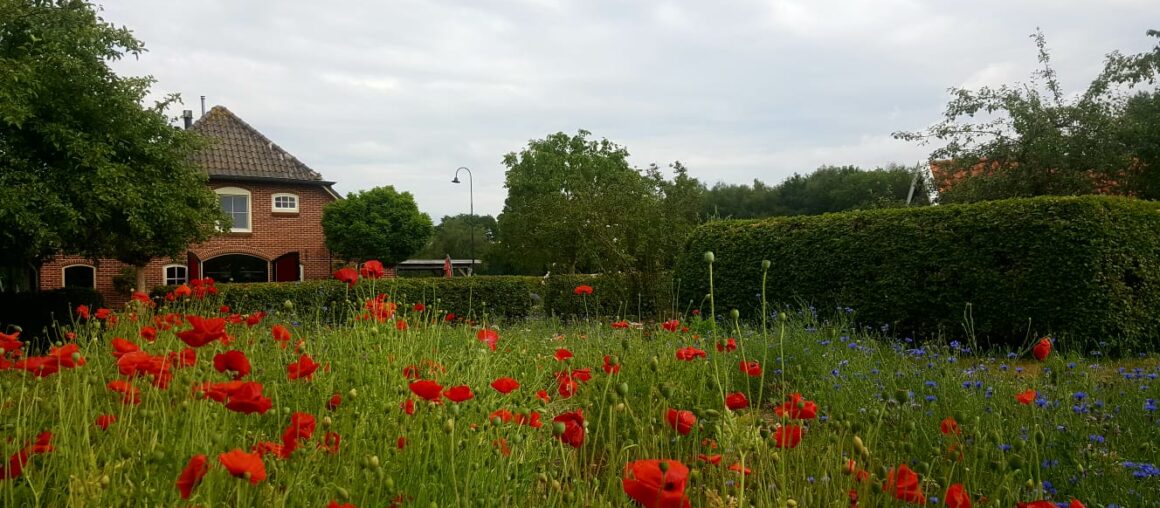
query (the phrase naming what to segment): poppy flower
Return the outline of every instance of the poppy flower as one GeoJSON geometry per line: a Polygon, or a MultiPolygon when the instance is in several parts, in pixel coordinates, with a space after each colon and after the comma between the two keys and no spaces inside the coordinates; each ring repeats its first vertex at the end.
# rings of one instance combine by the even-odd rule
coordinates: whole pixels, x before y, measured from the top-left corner
{"type": "Polygon", "coordinates": [[[173,293],[176,298],[184,298],[189,297],[193,294],[193,290],[186,284],[182,284],[173,290],[173,293]]]}
{"type": "Polygon", "coordinates": [[[946,504],[948,508],[971,508],[971,503],[969,494],[966,491],[961,483],[957,483],[948,487],[944,496],[946,504]]]}
{"type": "Polygon", "coordinates": [[[247,375],[251,372],[251,365],[247,357],[242,351],[234,350],[230,350],[223,353],[215,354],[213,361],[215,370],[222,372],[230,371],[234,373],[234,379],[237,380],[247,375]]]}
{"type": "Polygon", "coordinates": [[[629,329],[629,324],[627,320],[619,320],[621,321],[611,322],[611,329],[629,329]]]}
{"type": "Polygon", "coordinates": [[[136,405],[141,403],[140,396],[140,389],[134,386],[130,382],[118,379],[108,382],[106,387],[112,391],[122,394],[122,404],[132,404],[136,405]]]}
{"type": "Polygon", "coordinates": [[[11,334],[7,334],[0,332],[0,354],[4,354],[20,350],[24,344],[18,340],[21,331],[16,331],[11,334]]]}
{"type": "Polygon", "coordinates": [[[546,390],[538,390],[536,393],[536,397],[545,403],[550,403],[551,399],[546,390]]]}
{"type": "Polygon", "coordinates": [[[687,435],[695,425],[697,420],[696,416],[691,411],[683,410],[677,410],[669,408],[666,413],[666,420],[670,426],[674,428],[680,435],[687,435]]]}
{"type": "Polygon", "coordinates": [[[1037,392],[1033,389],[1029,389],[1025,391],[1020,393],[1015,396],[1018,403],[1025,405],[1031,404],[1037,396],[1037,392]]]}
{"type": "Polygon", "coordinates": [[[408,329],[408,325],[406,321],[403,319],[398,319],[396,322],[395,326],[397,330],[401,331],[405,331],[408,329]]]}
{"type": "Polygon", "coordinates": [[[52,356],[41,356],[37,357],[31,357],[19,360],[13,363],[12,368],[26,371],[38,377],[47,377],[59,372],[61,365],[59,358],[52,356]]]}
{"type": "Polygon", "coordinates": [[[119,337],[115,337],[109,342],[113,348],[112,355],[117,358],[119,358],[125,354],[131,352],[140,351],[140,347],[130,341],[119,337]]]}
{"type": "Polygon", "coordinates": [[[79,355],[79,346],[75,343],[66,345],[59,347],[52,347],[49,352],[48,356],[56,358],[60,366],[66,368],[73,368],[85,365],[86,360],[79,355]]]}
{"type": "Polygon", "coordinates": [[[589,295],[593,294],[593,288],[588,285],[579,285],[574,288],[574,294],[579,295],[589,295]]]}
{"type": "Polygon", "coordinates": [[[940,422],[940,432],[945,435],[961,435],[961,430],[956,420],[952,417],[948,416],[940,422]]]}
{"type": "Polygon", "coordinates": [[[604,355],[603,360],[603,364],[602,368],[608,375],[617,374],[620,372],[621,366],[617,360],[615,363],[610,355],[604,355]]]}
{"type": "Polygon", "coordinates": [[[783,425],[776,429],[773,436],[775,445],[780,448],[794,448],[798,446],[802,440],[803,428],[798,425],[783,425]]]}
{"type": "Polygon", "coordinates": [[[176,368],[191,367],[196,364],[196,350],[190,348],[186,348],[179,352],[170,352],[167,356],[171,364],[176,368]]]}
{"type": "Polygon", "coordinates": [[[237,412],[248,414],[256,413],[265,414],[272,406],[272,401],[262,394],[263,388],[262,384],[255,382],[245,382],[228,394],[228,398],[225,405],[227,409],[237,412]]]}
{"type": "Polygon", "coordinates": [[[208,458],[203,453],[192,457],[189,461],[176,482],[176,486],[180,493],[182,499],[188,499],[191,495],[193,490],[202,480],[208,471],[208,458]]]}
{"type": "Polygon", "coordinates": [[[669,320],[662,323],[662,328],[669,332],[675,332],[679,328],[680,324],[679,320],[669,320]]]}
{"type": "Polygon", "coordinates": [[[91,316],[90,312],[90,308],[86,305],[79,305],[76,309],[75,313],[77,314],[80,319],[89,320],[91,316]]]}
{"type": "Polygon", "coordinates": [[[476,336],[478,341],[485,342],[488,346],[490,350],[495,351],[497,342],[499,338],[498,332],[494,329],[482,328],[477,332],[476,336]]]}
{"type": "Polygon", "coordinates": [[[288,328],[281,324],[275,324],[271,330],[273,338],[279,344],[282,349],[285,349],[292,338],[292,334],[288,328]]]}
{"type": "Polygon", "coordinates": [[[348,287],[353,288],[356,283],[357,283],[359,275],[357,271],[349,267],[338,269],[333,274],[334,278],[340,281],[348,284],[348,287]]]}
{"type": "Polygon", "coordinates": [[[743,467],[740,463],[734,463],[727,468],[731,471],[741,473],[747,476],[751,474],[751,469],[743,467]]]}
{"type": "Polygon", "coordinates": [[[413,415],[415,411],[415,403],[413,399],[408,399],[400,404],[400,408],[408,415],[413,415]]]}
{"type": "Polygon", "coordinates": [[[499,438],[491,442],[504,457],[510,456],[511,452],[509,445],[506,439],[502,438],[499,438]]]}
{"type": "Polygon", "coordinates": [[[95,421],[95,425],[100,428],[104,431],[107,431],[108,427],[113,423],[117,421],[116,415],[108,414],[102,414],[97,417],[95,421]]]}
{"type": "Polygon", "coordinates": [[[354,504],[350,503],[344,503],[340,504],[337,500],[332,500],[327,504],[326,508],[356,508],[354,504]]]}
{"type": "Polygon", "coordinates": [[[308,413],[296,412],[291,415],[291,422],[282,434],[282,449],[280,455],[284,458],[289,457],[299,444],[299,441],[311,439],[316,429],[316,419],[308,413]]]}
{"type": "Polygon", "coordinates": [[[421,303],[415,303],[412,308],[412,311],[417,312],[422,312],[426,310],[425,304],[421,303]]]}
{"type": "Polygon", "coordinates": [[[341,440],[341,436],[336,432],[326,432],[323,437],[322,443],[319,444],[319,448],[323,449],[332,454],[336,454],[339,452],[341,440]]]}
{"type": "Polygon", "coordinates": [[[441,397],[442,386],[437,383],[437,382],[429,380],[421,380],[410,383],[409,386],[410,390],[416,395],[423,399],[430,401],[438,401],[441,397]]]}
{"type": "Polygon", "coordinates": [[[625,493],[637,503],[646,508],[690,508],[690,503],[684,492],[690,471],[683,463],[673,460],[664,460],[651,459],[636,461],[626,464],[622,481],[622,486],[625,493]],[[666,467],[661,467],[662,462],[666,467]]]}
{"type": "Polygon", "coordinates": [[[259,311],[250,314],[245,317],[245,321],[248,327],[253,327],[260,323],[261,321],[267,314],[263,311],[259,311]]]}
{"type": "Polygon", "coordinates": [[[560,348],[555,351],[554,357],[556,361],[563,361],[574,357],[573,353],[568,350],[564,348],[560,348]]]}
{"type": "Polygon", "coordinates": [[[921,504],[926,504],[926,499],[921,488],[918,475],[905,464],[901,464],[897,469],[891,469],[888,471],[884,490],[897,499],[910,503],[921,504]]]}
{"type": "Polygon", "coordinates": [[[502,394],[507,394],[519,388],[520,384],[515,379],[508,377],[502,377],[493,381],[490,386],[494,389],[502,394]]]}
{"type": "Polygon", "coordinates": [[[105,320],[109,319],[112,314],[112,310],[105,308],[98,308],[94,315],[98,320],[105,320]]]}
{"type": "Polygon", "coordinates": [[[55,450],[51,443],[53,436],[52,432],[46,431],[39,434],[33,442],[26,445],[9,457],[7,466],[0,465],[0,481],[18,477],[22,475],[23,469],[34,455],[48,453],[55,450]]]}
{"type": "Polygon", "coordinates": [[[342,402],[342,395],[336,393],[331,396],[326,405],[328,410],[333,411],[338,409],[342,402]]]}
{"type": "Polygon", "coordinates": [[[707,356],[706,352],[692,346],[678,349],[676,353],[676,359],[683,361],[691,361],[698,357],[702,358],[706,358],[707,356]]]}
{"type": "Polygon", "coordinates": [[[188,330],[177,332],[177,337],[191,347],[201,347],[211,342],[225,337],[225,330],[226,320],[223,318],[204,318],[194,315],[190,315],[187,320],[192,328],[188,330]]]}
{"type": "Polygon", "coordinates": [[[792,393],[787,397],[787,401],[779,406],[775,407],[775,413],[779,416],[787,416],[794,419],[811,419],[816,418],[818,409],[817,405],[812,401],[804,400],[800,393],[792,393]]]}
{"type": "Polygon", "coordinates": [[[364,262],[359,272],[362,277],[372,279],[378,279],[383,277],[385,273],[384,267],[380,261],[376,260],[370,260],[365,262],[364,262]]]}
{"type": "Polygon", "coordinates": [[[563,423],[563,430],[555,436],[562,442],[574,448],[578,448],[582,445],[585,436],[584,419],[581,408],[574,411],[564,413],[554,418],[552,422],[563,423]]]}
{"type": "Polygon", "coordinates": [[[1056,504],[1050,501],[1044,500],[1035,501],[1023,503],[1017,503],[1017,508],[1057,508],[1056,504]]]}
{"type": "Polygon", "coordinates": [[[270,441],[259,441],[252,446],[250,451],[257,454],[263,458],[267,455],[275,455],[276,457],[285,458],[289,456],[285,451],[283,445],[270,441]]]}
{"type": "Polygon", "coordinates": [[[1032,347],[1032,353],[1035,358],[1040,361],[1045,361],[1052,349],[1052,341],[1048,338],[1042,338],[1032,347]]]}
{"type": "Polygon", "coordinates": [[[581,382],[587,382],[592,379],[591,370],[588,368],[582,368],[580,369],[573,369],[569,371],[566,371],[566,375],[575,380],[581,382]]]}
{"type": "Polygon", "coordinates": [[[443,395],[453,402],[456,403],[460,403],[472,399],[474,395],[469,387],[465,385],[458,385],[450,388],[443,393],[443,395]]]}
{"type": "Polygon", "coordinates": [[[719,454],[709,455],[701,453],[703,454],[698,454],[697,459],[699,461],[715,465],[719,464],[723,460],[723,455],[719,454]]]}
{"type": "Polygon", "coordinates": [[[729,393],[725,398],[725,404],[728,409],[735,410],[743,409],[749,407],[749,402],[744,393],[740,392],[729,393]]]}
{"type": "Polygon", "coordinates": [[[306,379],[310,379],[319,366],[308,354],[302,354],[297,362],[288,365],[288,380],[306,379]]]}
{"type": "Polygon", "coordinates": [[[739,365],[739,370],[751,377],[760,377],[762,373],[762,369],[759,362],[755,361],[742,361],[739,365]]]}
{"type": "Polygon", "coordinates": [[[570,377],[566,377],[558,380],[558,394],[564,398],[569,398],[573,396],[578,388],[578,383],[570,377]]]}
{"type": "Polygon", "coordinates": [[[146,341],[151,343],[155,341],[157,336],[157,329],[151,326],[143,326],[139,332],[139,336],[146,341]]]}
{"type": "Polygon", "coordinates": [[[723,342],[718,341],[716,344],[716,348],[718,352],[731,352],[737,350],[737,344],[735,338],[728,338],[723,342]]]}
{"type": "Polygon", "coordinates": [[[231,475],[235,477],[248,479],[251,484],[255,485],[266,479],[267,475],[264,464],[259,454],[246,452],[240,449],[235,449],[226,453],[220,454],[218,458],[220,463],[224,466],[231,475]]]}

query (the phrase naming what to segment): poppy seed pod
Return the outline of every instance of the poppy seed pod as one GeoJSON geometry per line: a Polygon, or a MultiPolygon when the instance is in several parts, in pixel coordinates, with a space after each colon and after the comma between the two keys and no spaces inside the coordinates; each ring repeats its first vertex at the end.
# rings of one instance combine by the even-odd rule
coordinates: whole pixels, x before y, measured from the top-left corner
{"type": "Polygon", "coordinates": [[[730,314],[731,318],[735,320],[739,318],[739,310],[737,309],[731,309],[730,314]]]}
{"type": "Polygon", "coordinates": [[[704,254],[704,258],[705,262],[712,264],[715,260],[715,256],[713,252],[711,251],[706,251],[704,254]]]}

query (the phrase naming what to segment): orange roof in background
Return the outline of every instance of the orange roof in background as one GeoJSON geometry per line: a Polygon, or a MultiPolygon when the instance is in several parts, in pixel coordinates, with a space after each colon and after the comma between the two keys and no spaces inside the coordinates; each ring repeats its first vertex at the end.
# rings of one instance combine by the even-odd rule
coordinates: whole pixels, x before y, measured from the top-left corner
{"type": "MultiPolygon", "coordinates": [[[[955,167],[954,161],[946,160],[930,161],[930,170],[936,187],[939,192],[946,191],[970,177],[982,175],[992,175],[999,171],[1019,166],[1017,162],[1004,163],[997,161],[982,160],[968,167],[955,167]]],[[[1114,195],[1125,194],[1120,190],[1121,182],[1104,173],[1088,170],[1088,175],[1094,183],[1097,194],[1110,194],[1114,195]]],[[[1123,177],[1127,175],[1128,171],[1140,171],[1144,168],[1137,158],[1128,170],[1121,170],[1116,176],[1123,177]]]]}

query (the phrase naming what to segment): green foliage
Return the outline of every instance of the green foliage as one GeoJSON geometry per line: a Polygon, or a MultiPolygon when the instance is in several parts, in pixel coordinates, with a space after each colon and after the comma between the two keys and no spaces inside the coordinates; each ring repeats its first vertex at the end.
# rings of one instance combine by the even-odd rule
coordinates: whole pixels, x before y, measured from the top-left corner
{"type": "Polygon", "coordinates": [[[642,320],[671,317],[677,310],[674,306],[675,298],[672,273],[646,273],[632,272],[591,275],[553,275],[547,279],[542,290],[545,314],[568,318],[602,317],[607,318],[634,318],[642,320]],[[594,288],[591,295],[575,295],[575,287],[586,285],[594,288]]]}
{"type": "Polygon", "coordinates": [[[683,300],[698,303],[708,291],[707,268],[701,253],[713,250],[717,310],[738,308],[747,319],[759,318],[763,259],[773,262],[767,278],[770,299],[780,305],[812,304],[821,309],[853,307],[860,322],[873,326],[890,325],[896,333],[927,337],[964,337],[973,332],[982,345],[1019,345],[1030,336],[1050,335],[1067,339],[1064,343],[1106,351],[1103,342],[1120,351],[1154,347],[1160,332],[1160,265],[1160,216],[1157,203],[1122,198],[1088,197],[1017,199],[982,204],[867,211],[753,221],[722,221],[703,225],[690,237],[679,267],[683,300]]]}
{"type": "MultiPolygon", "coordinates": [[[[1152,85],[1160,74],[1160,43],[1148,53],[1126,56],[1113,52],[1106,57],[1104,68],[1083,93],[1069,99],[1052,67],[1043,33],[1033,34],[1043,68],[1034,74],[1030,85],[1017,84],[976,90],[954,89],[942,121],[923,131],[894,133],[895,138],[923,143],[933,140],[946,144],[932,152],[931,159],[940,161],[947,171],[964,170],[984,161],[997,166],[997,171],[972,176],[940,193],[940,202],[955,203],[1030,196],[1091,194],[1113,182],[1117,183],[1109,191],[1151,199],[1160,198],[1160,186],[1149,183],[1156,178],[1155,130],[1160,121],[1145,92],[1142,99],[1129,100],[1129,89],[1144,84],[1152,85]]],[[[1149,31],[1148,36],[1160,37],[1160,32],[1149,31]]]]}
{"type": "Polygon", "coordinates": [[[94,258],[111,257],[139,266],[156,257],[176,255],[191,243],[209,238],[224,217],[216,198],[205,184],[207,178],[190,161],[190,156],[202,142],[191,132],[173,128],[164,111],[179,99],[172,95],[149,109],[141,106],[154,80],[149,77],[121,78],[110,69],[109,62],[128,55],[138,56],[144,49],[127,28],[117,28],[98,17],[92,5],[81,1],[39,2],[0,0],[0,251],[0,257],[9,261],[36,262],[57,253],[79,254],[94,258]]]}
{"type": "Polygon", "coordinates": [[[32,344],[31,351],[42,351],[47,349],[49,343],[61,339],[57,327],[69,324],[75,308],[79,305],[87,305],[94,311],[104,305],[102,296],[93,289],[72,287],[33,293],[0,293],[0,332],[7,333],[14,331],[11,327],[16,326],[22,329],[20,338],[32,344]]]}
{"type": "Polygon", "coordinates": [[[494,217],[487,215],[473,217],[467,213],[454,216],[444,216],[435,228],[429,243],[412,257],[423,259],[442,259],[448,255],[456,259],[470,259],[473,247],[475,258],[485,260],[484,268],[476,269],[477,274],[495,273],[487,261],[491,256],[491,251],[498,236],[498,225],[494,217]],[[474,247],[472,243],[472,235],[474,235],[474,247]]]}
{"type": "MultiPolygon", "coordinates": [[[[771,187],[755,179],[752,186],[718,183],[706,192],[703,215],[710,217],[742,219],[789,215],[808,215],[862,209],[906,206],[907,198],[918,168],[891,166],[867,171],[853,166],[824,166],[807,175],[795,174],[778,185],[771,187]]],[[[925,180],[919,176],[911,205],[923,205],[930,204],[925,180]]]]}
{"type": "Polygon", "coordinates": [[[388,267],[406,259],[424,247],[432,233],[432,221],[428,215],[419,211],[412,195],[408,192],[397,193],[393,186],[384,186],[349,194],[346,199],[335,201],[327,205],[323,212],[322,223],[327,247],[339,258],[362,261],[376,259],[388,267]]]}

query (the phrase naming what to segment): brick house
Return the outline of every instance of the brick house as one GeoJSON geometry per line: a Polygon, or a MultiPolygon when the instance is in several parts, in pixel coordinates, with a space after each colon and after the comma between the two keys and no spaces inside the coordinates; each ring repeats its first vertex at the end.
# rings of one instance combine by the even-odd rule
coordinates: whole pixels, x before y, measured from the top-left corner
{"type": "MultiPolygon", "coordinates": [[[[332,188],[333,184],[292,156],[223,106],[215,106],[194,123],[190,111],[185,113],[185,127],[211,138],[211,145],[196,155],[195,160],[209,176],[208,184],[219,196],[223,209],[233,220],[230,230],[201,244],[191,245],[183,256],[173,259],[155,259],[146,266],[146,287],[182,283],[197,278],[210,277],[219,282],[283,282],[327,278],[331,276],[333,260],[325,245],[321,221],[323,206],[341,197],[332,188]]],[[[60,256],[41,265],[38,278],[41,291],[70,286],[95,287],[111,306],[128,301],[128,296],[114,280],[133,268],[112,259],[90,260],[74,256],[60,256]]]]}

